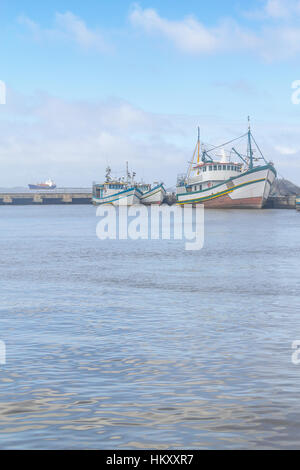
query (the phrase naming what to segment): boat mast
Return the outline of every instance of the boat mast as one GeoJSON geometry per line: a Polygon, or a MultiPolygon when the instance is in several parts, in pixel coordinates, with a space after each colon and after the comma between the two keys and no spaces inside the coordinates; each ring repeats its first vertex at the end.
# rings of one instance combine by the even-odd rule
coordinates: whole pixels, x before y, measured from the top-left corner
{"type": "MultiPolygon", "coordinates": [[[[200,139],[200,127],[198,127],[198,140],[197,145],[198,149],[197,162],[198,166],[200,163],[200,146],[201,148],[200,139]]],[[[198,170],[197,174],[199,175],[200,173],[199,167],[198,170]]]]}
{"type": "Polygon", "coordinates": [[[250,120],[250,116],[248,116],[248,137],[249,155],[250,160],[249,163],[249,169],[252,170],[253,168],[253,154],[251,138],[251,129],[250,120]]]}
{"type": "Polygon", "coordinates": [[[129,183],[130,179],[129,169],[129,165],[127,161],[126,164],[126,182],[129,183]]]}
{"type": "MultiPolygon", "coordinates": [[[[186,181],[188,181],[190,177],[193,167],[196,154],[198,151],[197,162],[199,165],[200,161],[200,127],[198,127],[198,138],[197,145],[196,145],[192,159],[190,163],[186,178],[186,181]]],[[[199,175],[199,171],[198,169],[198,173],[199,175]]]]}
{"type": "Polygon", "coordinates": [[[198,145],[197,143],[198,147],[198,154],[197,163],[199,166],[200,162],[200,127],[198,127],[198,145]]]}

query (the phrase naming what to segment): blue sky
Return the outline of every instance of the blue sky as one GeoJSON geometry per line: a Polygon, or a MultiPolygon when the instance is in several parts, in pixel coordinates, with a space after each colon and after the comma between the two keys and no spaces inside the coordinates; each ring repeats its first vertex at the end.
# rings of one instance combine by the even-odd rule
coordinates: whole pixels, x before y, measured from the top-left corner
{"type": "Polygon", "coordinates": [[[61,185],[89,186],[93,180],[101,180],[107,163],[120,172],[127,159],[141,177],[151,180],[161,178],[169,187],[175,183],[177,173],[184,172],[193,148],[198,124],[205,141],[218,143],[245,132],[248,113],[252,116],[253,130],[268,159],[275,162],[280,174],[300,184],[300,153],[299,123],[300,107],[291,102],[292,82],[299,79],[300,37],[300,0],[253,0],[248,2],[219,0],[204,1],[176,0],[128,2],[124,0],[104,1],[99,0],[38,2],[26,0],[9,2],[1,0],[0,5],[0,29],[1,51],[0,79],[7,84],[7,105],[0,105],[0,155],[1,165],[0,186],[24,185],[51,176],[61,185]]]}

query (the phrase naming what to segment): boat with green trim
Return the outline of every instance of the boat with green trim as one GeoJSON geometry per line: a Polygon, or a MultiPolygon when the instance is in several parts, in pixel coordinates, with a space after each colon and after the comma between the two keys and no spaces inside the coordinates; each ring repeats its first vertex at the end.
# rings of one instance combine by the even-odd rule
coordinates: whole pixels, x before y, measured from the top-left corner
{"type": "Polygon", "coordinates": [[[261,209],[268,199],[271,187],[277,175],[274,164],[266,161],[252,134],[249,121],[248,132],[241,136],[217,147],[200,145],[200,129],[198,129],[198,139],[193,158],[190,163],[187,175],[179,175],[177,186],[177,201],[179,205],[191,204],[195,205],[202,204],[206,207],[217,208],[250,208],[261,209]],[[228,145],[247,137],[247,151],[245,155],[233,147],[228,151],[228,145]],[[215,154],[221,150],[222,154],[215,154]],[[197,162],[194,161],[197,154],[197,162]]]}
{"type": "Polygon", "coordinates": [[[149,185],[147,189],[145,191],[143,187],[143,194],[141,198],[141,203],[147,205],[161,205],[166,195],[166,191],[163,184],[155,183],[154,182],[153,186],[149,185]]]}
{"type": "Polygon", "coordinates": [[[106,178],[104,183],[93,183],[93,203],[96,205],[108,204],[119,205],[128,205],[128,206],[140,204],[150,205],[155,204],[162,204],[163,201],[166,194],[163,184],[155,183],[153,185],[142,182],[138,183],[135,180],[136,174],[135,172],[129,173],[128,164],[127,162],[126,171],[126,177],[116,178],[111,176],[111,169],[109,166],[106,171],[106,178]]]}
{"type": "Polygon", "coordinates": [[[143,194],[143,192],[139,189],[134,181],[136,175],[134,172],[130,175],[128,168],[128,164],[127,162],[126,177],[117,178],[111,176],[111,169],[109,166],[106,170],[106,177],[104,183],[93,183],[93,205],[99,205],[112,204],[116,206],[122,205],[126,205],[130,206],[140,204],[140,200],[143,194]]]}

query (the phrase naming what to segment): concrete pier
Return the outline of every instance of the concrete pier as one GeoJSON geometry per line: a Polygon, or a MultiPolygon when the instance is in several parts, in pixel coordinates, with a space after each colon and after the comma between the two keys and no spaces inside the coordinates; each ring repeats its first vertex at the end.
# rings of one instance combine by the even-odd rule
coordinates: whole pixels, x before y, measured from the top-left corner
{"type": "Polygon", "coordinates": [[[266,208],[283,209],[295,209],[296,207],[296,196],[292,195],[288,196],[284,196],[270,197],[267,202],[266,207],[266,208]]]}
{"type": "Polygon", "coordinates": [[[58,189],[54,191],[27,191],[21,192],[17,191],[15,192],[11,191],[3,192],[0,191],[0,205],[10,206],[13,205],[55,205],[59,204],[61,205],[92,204],[92,195],[91,190],[72,190],[64,189],[60,190],[58,189]]]}

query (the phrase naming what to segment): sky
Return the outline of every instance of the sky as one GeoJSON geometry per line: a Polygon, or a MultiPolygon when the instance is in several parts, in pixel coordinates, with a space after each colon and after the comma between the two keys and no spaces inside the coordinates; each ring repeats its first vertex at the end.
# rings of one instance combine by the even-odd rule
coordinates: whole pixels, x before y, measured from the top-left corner
{"type": "Polygon", "coordinates": [[[33,0],[0,0],[0,103],[5,90],[5,104],[0,104],[0,187],[24,186],[52,177],[59,186],[88,187],[95,181],[103,181],[106,166],[111,165],[114,174],[121,176],[125,173],[126,160],[139,177],[148,182],[163,180],[167,187],[175,185],[177,175],[186,171],[197,139],[197,125],[201,128],[202,141],[216,145],[245,133],[247,129],[247,116],[251,115],[252,131],[268,161],[273,161],[280,175],[300,185],[300,81],[300,0],[209,0],[142,0],[136,3],[125,0],[102,0],[37,2],[33,0]]]}

